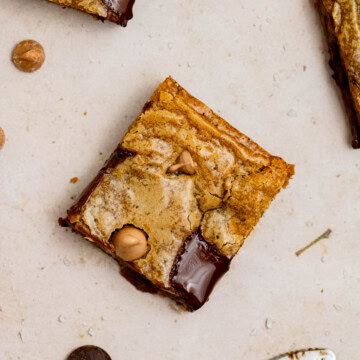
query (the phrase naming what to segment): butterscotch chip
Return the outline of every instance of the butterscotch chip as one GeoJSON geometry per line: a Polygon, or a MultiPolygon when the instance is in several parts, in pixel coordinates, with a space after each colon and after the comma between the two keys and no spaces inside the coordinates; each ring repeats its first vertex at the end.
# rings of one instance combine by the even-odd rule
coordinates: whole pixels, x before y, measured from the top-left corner
{"type": "Polygon", "coordinates": [[[117,232],[114,237],[114,245],[116,253],[122,260],[127,261],[133,261],[139,259],[145,255],[147,251],[147,240],[145,234],[140,230],[136,228],[132,227],[125,227],[117,232]]]}
{"type": "Polygon", "coordinates": [[[5,135],[4,131],[0,126],[0,149],[4,146],[5,142],[5,135]]]}
{"type": "Polygon", "coordinates": [[[12,61],[17,68],[22,71],[31,73],[41,68],[45,60],[45,53],[42,45],[37,42],[33,40],[25,40],[16,45],[13,51],[12,56],[12,61]]]}
{"type": "Polygon", "coordinates": [[[190,175],[194,175],[195,173],[195,166],[190,153],[187,151],[183,151],[179,157],[176,164],[171,166],[168,170],[170,172],[182,171],[184,173],[190,175]]]}

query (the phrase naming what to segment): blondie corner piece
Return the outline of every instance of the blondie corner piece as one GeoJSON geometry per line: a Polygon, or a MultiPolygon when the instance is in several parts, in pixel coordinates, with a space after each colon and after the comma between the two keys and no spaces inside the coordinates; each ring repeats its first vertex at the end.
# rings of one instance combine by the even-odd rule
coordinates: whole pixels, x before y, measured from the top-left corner
{"type": "Polygon", "coordinates": [[[360,146],[360,60],[359,54],[360,50],[360,41],[359,18],[360,5],[358,1],[348,0],[315,0],[315,4],[319,12],[327,41],[330,57],[329,64],[334,73],[333,77],[341,90],[344,103],[349,120],[352,137],[352,146],[357,150],[360,146]]]}
{"type": "Polygon", "coordinates": [[[215,284],[229,268],[230,263],[255,225],[281,188],[285,188],[294,172],[294,167],[280,158],[271,155],[231,126],[169,77],[156,90],[117,148],[100,172],[69,211],[66,219],[60,219],[60,224],[70,227],[114,257],[127,272],[135,275],[138,283],[150,284],[153,291],[170,297],[190,311],[200,308],[207,300],[215,284]]]}
{"type": "Polygon", "coordinates": [[[112,22],[116,23],[124,27],[126,26],[128,21],[133,18],[133,6],[136,0],[47,0],[60,5],[63,7],[68,7],[73,8],[92,15],[102,20],[108,20],[112,22]]]}

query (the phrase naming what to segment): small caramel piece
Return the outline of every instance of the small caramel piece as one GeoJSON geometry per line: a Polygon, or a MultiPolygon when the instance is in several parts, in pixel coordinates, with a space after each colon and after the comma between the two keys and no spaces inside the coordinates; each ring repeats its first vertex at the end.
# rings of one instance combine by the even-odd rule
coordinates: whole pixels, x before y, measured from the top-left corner
{"type": "Polygon", "coordinates": [[[0,149],[4,146],[5,142],[5,135],[4,131],[0,126],[0,149]]]}
{"type": "Polygon", "coordinates": [[[17,44],[12,54],[12,61],[17,68],[22,71],[31,73],[41,68],[45,60],[45,53],[42,45],[37,42],[33,40],[25,40],[17,44]]]}
{"type": "Polygon", "coordinates": [[[114,236],[113,241],[115,247],[116,253],[122,260],[127,261],[133,261],[138,259],[145,255],[147,251],[147,240],[146,236],[144,232],[136,228],[132,227],[125,227],[117,232],[114,236]]]}
{"type": "Polygon", "coordinates": [[[195,166],[190,153],[187,151],[183,151],[177,160],[176,164],[171,166],[168,170],[170,172],[174,172],[179,170],[186,174],[191,175],[195,174],[195,166]]]}

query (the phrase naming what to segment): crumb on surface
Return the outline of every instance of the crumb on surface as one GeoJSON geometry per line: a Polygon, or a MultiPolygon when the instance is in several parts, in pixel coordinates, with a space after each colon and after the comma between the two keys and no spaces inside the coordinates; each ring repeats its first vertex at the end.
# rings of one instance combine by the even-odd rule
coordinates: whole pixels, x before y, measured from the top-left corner
{"type": "Polygon", "coordinates": [[[274,321],[272,319],[268,318],[267,318],[265,322],[265,325],[267,329],[272,329],[274,324],[274,321]]]}
{"type": "Polygon", "coordinates": [[[75,177],[71,178],[70,182],[75,184],[76,183],[78,182],[79,178],[78,177],[75,177]]]}
{"type": "Polygon", "coordinates": [[[0,149],[4,146],[5,142],[5,135],[4,131],[0,126],[0,149]]]}

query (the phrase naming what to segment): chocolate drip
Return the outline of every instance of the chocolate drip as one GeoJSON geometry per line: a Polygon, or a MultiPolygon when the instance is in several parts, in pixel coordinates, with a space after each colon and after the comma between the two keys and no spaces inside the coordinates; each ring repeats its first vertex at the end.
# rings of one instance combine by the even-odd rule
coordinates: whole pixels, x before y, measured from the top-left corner
{"type": "Polygon", "coordinates": [[[183,247],[180,251],[175,260],[170,276],[172,287],[184,295],[188,309],[192,311],[200,308],[208,299],[217,281],[228,271],[231,259],[221,254],[215,245],[208,243],[202,236],[200,229],[196,229],[185,241],[183,247]]]}
{"type": "MultiPolygon", "coordinates": [[[[68,213],[68,217],[72,215],[76,215],[80,213],[83,206],[87,201],[94,190],[98,185],[106,174],[108,174],[108,169],[115,168],[119,164],[123,162],[126,158],[131,157],[136,155],[136,153],[122,148],[121,146],[118,146],[116,150],[112,154],[103,167],[96,176],[93,180],[85,189],[81,195],[78,201],[69,209],[68,213]]],[[[59,223],[63,226],[67,226],[67,219],[59,219],[59,223]]]]}
{"type": "Polygon", "coordinates": [[[102,0],[104,4],[110,8],[111,10],[111,14],[107,16],[109,20],[117,23],[122,26],[126,26],[128,21],[133,18],[133,6],[135,2],[135,0],[102,0]]]}

